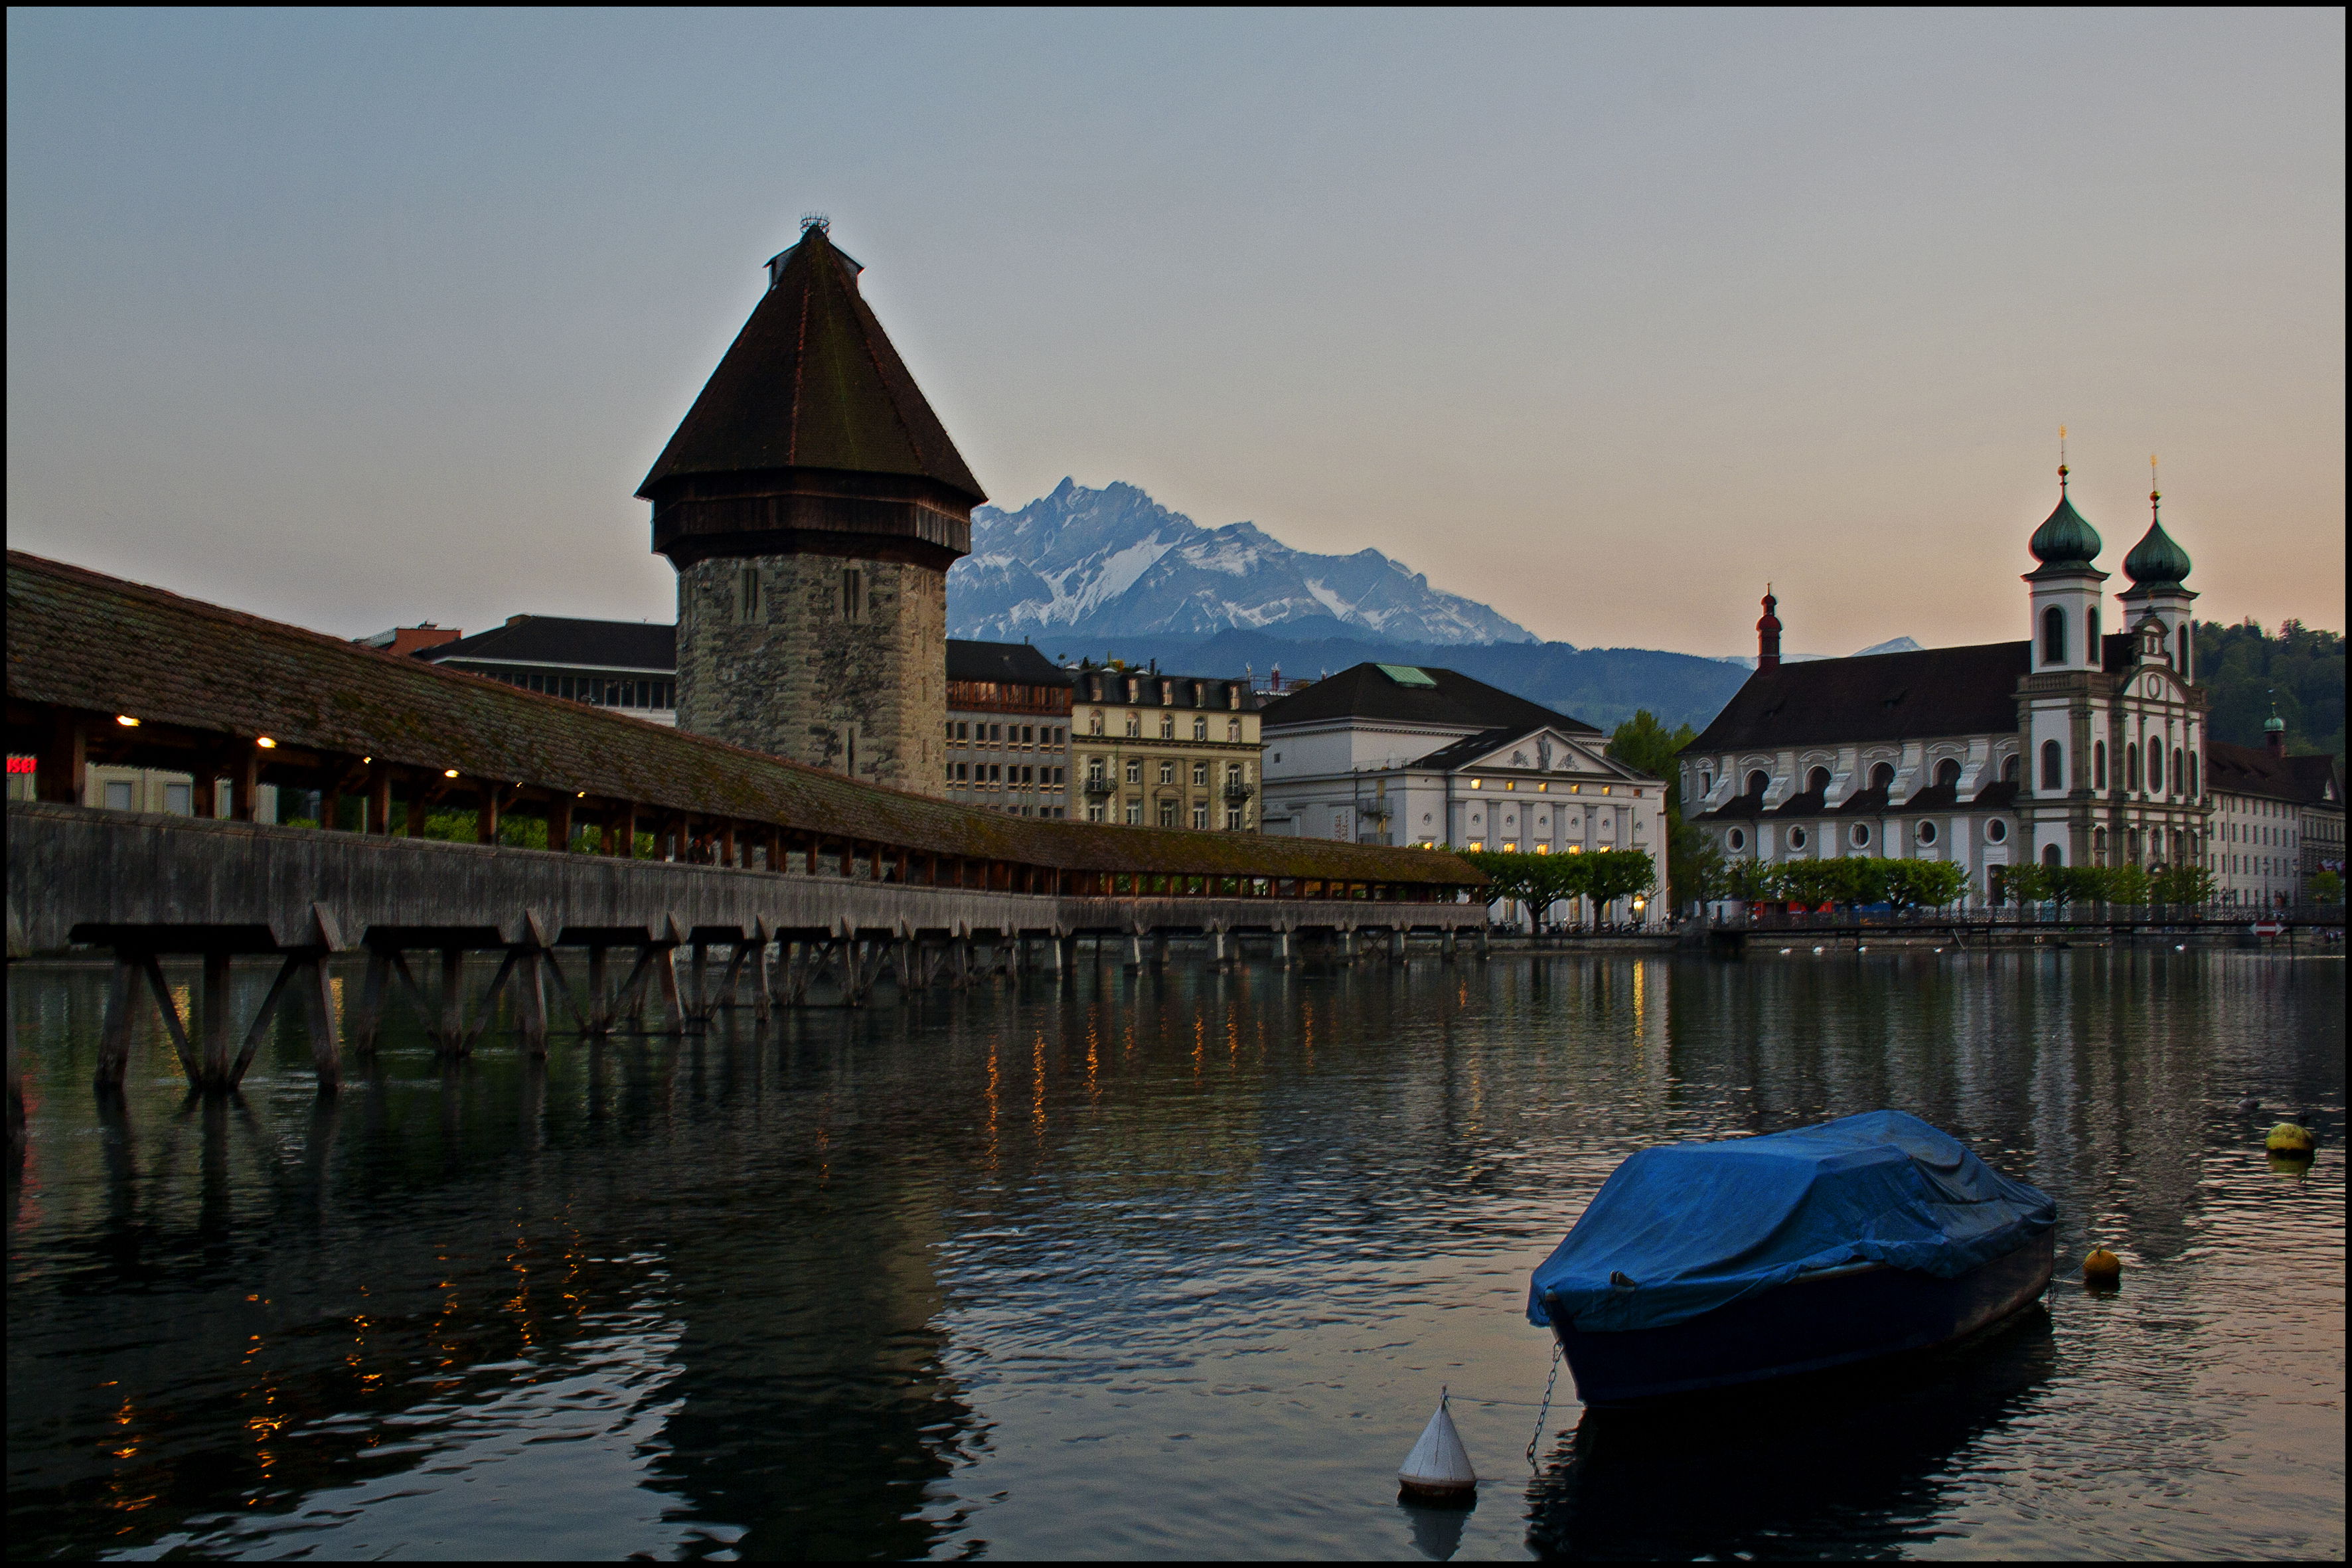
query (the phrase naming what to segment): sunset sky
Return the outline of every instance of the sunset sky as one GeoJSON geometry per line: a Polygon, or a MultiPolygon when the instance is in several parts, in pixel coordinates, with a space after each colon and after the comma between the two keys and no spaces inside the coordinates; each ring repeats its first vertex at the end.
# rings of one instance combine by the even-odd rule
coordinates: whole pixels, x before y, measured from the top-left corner
{"type": "Polygon", "coordinates": [[[2024,636],[2024,539],[2054,501],[2058,424],[2110,572],[2145,527],[2151,451],[2206,616],[2344,626],[2344,16],[2337,10],[2132,12],[414,13],[11,12],[9,18],[8,500],[10,544],[350,636],[427,618],[473,630],[519,612],[668,619],[673,583],[632,492],[757,298],[763,261],[821,209],[902,353],[993,500],[1016,507],[1061,479],[1131,481],[1206,525],[1247,519],[1301,549],[1383,551],[1553,639],[1712,653],[1751,652],[1757,596],[1773,581],[1791,649],[1837,654],[1904,634],[1933,645],[2024,636]]]}

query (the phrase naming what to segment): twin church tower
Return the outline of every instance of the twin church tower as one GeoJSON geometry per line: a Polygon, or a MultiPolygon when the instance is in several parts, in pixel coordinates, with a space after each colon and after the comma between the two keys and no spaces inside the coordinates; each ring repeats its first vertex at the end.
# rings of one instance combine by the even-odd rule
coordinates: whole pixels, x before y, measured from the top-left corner
{"type": "Polygon", "coordinates": [[[652,505],[652,544],[677,571],[677,707],[679,728],[871,783],[943,795],[947,568],[971,550],[971,510],[986,498],[858,290],[859,265],[831,244],[824,219],[807,219],[799,244],[769,261],[769,287],[636,493],[652,505]]]}

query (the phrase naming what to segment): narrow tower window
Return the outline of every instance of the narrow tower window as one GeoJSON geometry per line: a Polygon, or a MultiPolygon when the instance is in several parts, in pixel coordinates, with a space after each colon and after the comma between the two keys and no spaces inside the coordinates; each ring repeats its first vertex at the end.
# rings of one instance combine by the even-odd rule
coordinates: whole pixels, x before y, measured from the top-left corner
{"type": "Polygon", "coordinates": [[[2058,792],[2063,789],[2063,756],[2062,745],[2055,740],[2043,742],[2042,749],[2042,775],[2041,787],[2045,792],[2058,792]]]}
{"type": "Polygon", "coordinates": [[[2065,618],[2061,609],[2053,605],[2045,610],[2043,617],[2042,661],[2045,666],[2063,665],[2066,662],[2065,618]]]}
{"type": "Polygon", "coordinates": [[[2151,741],[2147,749],[2146,758],[2147,775],[2147,789],[2150,794],[2161,794],[2163,789],[2163,749],[2159,743],[2151,741]]]}
{"type": "Polygon", "coordinates": [[[2095,742],[2094,758],[2094,788],[2104,791],[2106,787],[2106,748],[2104,742],[2095,742]]]}
{"type": "Polygon", "coordinates": [[[2136,742],[2127,742],[2126,749],[2126,788],[2137,792],[2140,787],[2140,764],[2138,749],[2136,742]]]}
{"type": "Polygon", "coordinates": [[[862,572],[856,568],[844,568],[842,574],[842,606],[844,620],[853,623],[862,623],[866,618],[866,600],[862,572]]]}
{"type": "Polygon", "coordinates": [[[2101,619],[2099,607],[2095,605],[2086,611],[2086,662],[2095,661],[2100,655],[2101,634],[2101,619]]]}
{"type": "Polygon", "coordinates": [[[738,621],[742,624],[754,624],[761,618],[760,571],[754,567],[746,567],[741,570],[737,603],[738,621]]]}

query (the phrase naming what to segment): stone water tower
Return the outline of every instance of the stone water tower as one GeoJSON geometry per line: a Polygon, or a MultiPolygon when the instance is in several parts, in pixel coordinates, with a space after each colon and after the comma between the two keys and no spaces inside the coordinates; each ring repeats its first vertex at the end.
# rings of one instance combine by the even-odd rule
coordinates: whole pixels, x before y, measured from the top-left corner
{"type": "Polygon", "coordinates": [[[859,265],[832,245],[824,219],[805,219],[800,243],[769,261],[769,288],[636,493],[652,504],[653,545],[677,571],[677,703],[679,728],[875,783],[936,795],[945,793],[945,573],[970,548],[971,508],[986,499],[858,289],[859,265]]]}

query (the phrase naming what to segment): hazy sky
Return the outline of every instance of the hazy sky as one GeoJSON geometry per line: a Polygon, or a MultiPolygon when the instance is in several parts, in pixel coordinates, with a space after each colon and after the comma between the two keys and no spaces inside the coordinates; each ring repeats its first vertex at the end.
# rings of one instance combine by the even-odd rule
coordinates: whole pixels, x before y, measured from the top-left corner
{"type": "Polygon", "coordinates": [[[2023,541],[2054,500],[2055,426],[2070,425],[2076,494],[2115,571],[2145,525],[2147,454],[2163,455],[2167,524],[2195,558],[2203,613],[2344,626],[2344,14],[2329,11],[1410,13],[9,13],[8,506],[10,543],[350,636],[425,617],[474,630],[516,612],[668,618],[674,591],[633,490],[758,297],[761,262],[823,209],[902,353],[992,499],[1017,506],[1060,479],[1132,481],[1205,524],[1249,519],[1299,548],[1384,551],[1556,639],[1716,653],[1750,651],[1758,594],[1773,580],[1792,648],[1837,653],[1906,633],[1931,645],[2024,636],[2023,541]]]}

